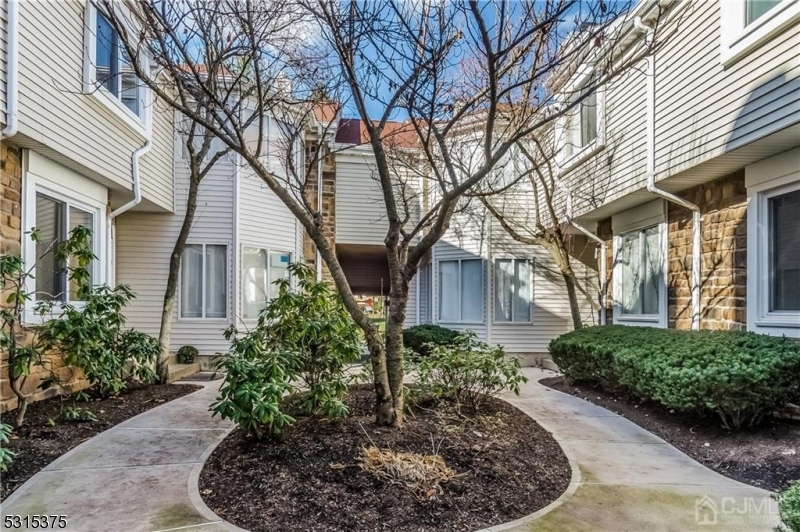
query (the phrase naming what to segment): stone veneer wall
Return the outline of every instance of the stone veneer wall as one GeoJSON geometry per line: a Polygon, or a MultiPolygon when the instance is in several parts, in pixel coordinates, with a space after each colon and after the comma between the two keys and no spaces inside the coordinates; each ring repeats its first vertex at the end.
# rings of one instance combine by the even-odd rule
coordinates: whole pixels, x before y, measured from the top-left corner
{"type": "MultiPolygon", "coordinates": [[[[701,247],[701,328],[715,330],[744,330],[746,325],[747,199],[744,172],[740,171],[711,182],[680,192],[680,196],[700,206],[702,215],[701,247]]],[[[675,204],[669,204],[668,215],[668,280],[669,326],[680,329],[691,329],[692,216],[690,211],[675,204]]]]}
{"type": "MultiPolygon", "coordinates": [[[[0,148],[0,254],[20,255],[21,251],[21,211],[22,189],[22,153],[20,149],[3,142],[0,148]]],[[[36,390],[41,378],[50,375],[46,368],[34,366],[31,373],[25,380],[21,388],[24,393],[30,395],[32,402],[59,394],[63,391],[68,393],[85,387],[88,383],[81,376],[79,371],[64,365],[61,356],[51,356],[47,358],[48,369],[56,373],[62,381],[66,383],[63,387],[52,387],[45,391],[36,390]]],[[[17,400],[11,391],[8,379],[7,353],[3,352],[0,356],[0,413],[16,408],[17,400]]],[[[17,333],[20,340],[25,341],[31,333],[20,329],[17,333]]],[[[0,305],[5,305],[6,293],[1,293],[0,298],[0,305]]]]}
{"type": "MultiPolygon", "coordinates": [[[[335,188],[336,178],[335,174],[336,168],[334,155],[328,152],[323,158],[322,165],[323,174],[322,179],[322,200],[323,232],[331,244],[335,246],[336,217],[335,206],[335,188]]],[[[304,232],[304,256],[306,264],[314,268],[316,267],[316,246],[306,232],[304,232]]],[[[310,170],[307,191],[311,203],[316,209],[317,197],[317,166],[310,170]]],[[[323,279],[331,280],[330,272],[323,263],[323,279]]],[[[312,151],[307,157],[309,161],[313,156],[312,151]]]]}

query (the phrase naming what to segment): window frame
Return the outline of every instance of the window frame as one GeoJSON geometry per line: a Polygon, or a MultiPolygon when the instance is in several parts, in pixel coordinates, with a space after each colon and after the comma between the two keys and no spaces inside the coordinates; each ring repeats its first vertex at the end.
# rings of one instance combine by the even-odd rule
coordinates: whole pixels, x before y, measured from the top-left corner
{"type": "Polygon", "coordinates": [[[230,313],[231,263],[230,251],[231,246],[230,242],[209,240],[204,242],[190,241],[186,241],[186,246],[194,245],[198,245],[202,246],[202,255],[203,260],[202,265],[202,302],[201,304],[202,316],[198,317],[193,317],[183,316],[183,298],[182,293],[184,289],[183,282],[184,258],[181,256],[181,267],[178,275],[179,281],[179,287],[177,295],[178,311],[177,316],[178,322],[195,322],[199,321],[208,322],[228,322],[230,319],[230,313]],[[206,317],[206,246],[225,246],[226,274],[225,317],[206,317]]]}
{"type": "Polygon", "coordinates": [[[666,222],[654,223],[644,223],[630,227],[626,227],[624,231],[618,233],[613,236],[613,269],[612,276],[614,297],[613,308],[613,319],[614,323],[649,326],[663,328],[667,328],[668,308],[667,278],[668,250],[667,226],[666,222]],[[618,258],[620,255],[623,238],[633,233],[639,234],[640,243],[645,231],[654,228],[658,228],[659,242],[659,249],[661,253],[661,267],[659,272],[658,295],[658,312],[654,314],[627,314],[623,312],[623,278],[622,265],[618,258]]]}
{"type": "Polygon", "coordinates": [[[486,293],[485,286],[486,276],[484,258],[459,258],[457,259],[441,259],[436,261],[436,292],[437,298],[436,319],[435,323],[469,325],[481,325],[485,324],[486,318],[486,293]],[[461,282],[462,274],[462,263],[468,261],[476,261],[480,263],[481,279],[481,313],[482,319],[479,321],[463,321],[462,316],[461,306],[462,298],[461,282]],[[442,288],[440,280],[441,262],[458,262],[458,304],[459,320],[445,320],[441,318],[441,314],[442,288]]]}
{"type": "MultiPolygon", "coordinates": [[[[587,144],[582,146],[567,157],[566,152],[567,136],[569,129],[569,121],[576,113],[579,118],[581,114],[581,104],[577,104],[569,111],[556,119],[555,128],[556,139],[558,146],[558,151],[556,155],[556,162],[559,173],[567,172],[597,153],[605,147],[606,141],[606,85],[600,85],[595,89],[597,113],[597,129],[595,138],[587,144]]],[[[594,66],[587,64],[582,64],[573,76],[556,97],[557,105],[562,106],[570,106],[570,101],[574,100],[584,86],[588,84],[594,71],[594,66]]],[[[582,126],[578,125],[579,134],[582,134],[582,126]]]]}
{"type": "Polygon", "coordinates": [[[726,67],[733,64],[766,43],[788,27],[800,21],[800,0],[784,0],[779,4],[774,6],[750,24],[746,24],[746,0],[720,0],[720,62],[726,67]]]}
{"type": "MultiPolygon", "coordinates": [[[[771,227],[769,203],[770,199],[792,192],[800,190],[800,181],[790,181],[777,184],[772,182],[765,187],[754,187],[755,197],[751,203],[753,208],[748,214],[748,218],[752,215],[755,227],[749,227],[748,233],[753,235],[748,244],[748,251],[754,245],[755,252],[752,257],[752,262],[748,259],[748,279],[753,279],[752,286],[748,281],[748,286],[755,288],[755,294],[750,294],[749,299],[755,300],[755,315],[749,320],[757,328],[800,329],[800,311],[789,310],[785,311],[770,310],[770,299],[772,291],[770,255],[771,227]]],[[[747,258],[751,259],[750,252],[747,258]]]]}
{"type": "MultiPolygon", "coordinates": [[[[92,239],[92,251],[97,258],[93,262],[91,270],[92,280],[92,287],[105,284],[105,263],[108,259],[105,226],[102,215],[104,206],[83,200],[52,187],[38,182],[30,175],[26,180],[25,192],[28,197],[25,201],[23,217],[24,225],[22,240],[24,244],[23,257],[26,271],[29,264],[34,264],[37,260],[36,244],[31,240],[29,234],[30,228],[36,226],[36,195],[41,194],[65,204],[68,220],[70,207],[74,207],[92,214],[93,218],[92,239]]],[[[42,323],[60,315],[65,304],[78,308],[84,307],[86,302],[70,300],[68,279],[66,284],[67,292],[64,301],[52,301],[52,312],[42,315],[36,312],[35,307],[40,300],[36,296],[36,279],[28,277],[26,281],[25,289],[34,296],[25,305],[23,320],[27,324],[34,325],[42,323]]]]}
{"type": "MultiPolygon", "coordinates": [[[[97,78],[96,58],[97,54],[96,32],[98,11],[92,0],[87,0],[84,18],[84,53],[83,92],[104,106],[119,120],[145,139],[151,139],[150,129],[152,117],[152,90],[137,78],[139,94],[139,104],[141,108],[141,116],[133,112],[123,103],[121,99],[111,93],[97,78]]],[[[148,66],[144,62],[143,67],[148,66]]]]}
{"type": "Polygon", "coordinates": [[[535,276],[534,278],[535,258],[503,257],[495,257],[492,262],[492,266],[493,270],[492,275],[492,293],[493,297],[492,302],[492,325],[496,325],[503,326],[508,325],[512,326],[531,325],[534,323],[534,299],[535,289],[534,284],[535,276]],[[496,304],[497,290],[497,272],[499,271],[497,265],[498,261],[511,261],[514,268],[514,272],[516,272],[515,263],[519,261],[524,261],[529,263],[529,283],[530,289],[529,300],[530,318],[526,321],[517,321],[513,318],[515,313],[513,303],[511,306],[511,321],[497,321],[497,308],[496,304]]]}
{"type": "MultiPolygon", "coordinates": [[[[249,318],[244,315],[244,307],[245,303],[244,292],[245,287],[243,270],[244,266],[244,249],[248,248],[266,252],[267,256],[267,294],[266,303],[268,304],[271,300],[269,292],[269,287],[273,284],[270,282],[271,276],[271,264],[269,258],[272,253],[289,255],[289,264],[292,264],[294,252],[289,251],[285,251],[274,248],[267,247],[263,247],[259,244],[242,243],[240,246],[241,258],[240,262],[242,270],[238,273],[241,277],[240,281],[241,287],[239,311],[241,319],[248,322],[257,320],[259,318],[249,318]]],[[[290,272],[289,277],[290,286],[294,289],[294,278],[290,272]]]]}

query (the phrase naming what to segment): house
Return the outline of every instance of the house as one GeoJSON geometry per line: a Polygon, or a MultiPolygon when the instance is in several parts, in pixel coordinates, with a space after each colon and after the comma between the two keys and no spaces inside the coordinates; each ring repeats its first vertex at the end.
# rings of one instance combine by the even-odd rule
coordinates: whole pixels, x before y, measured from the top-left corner
{"type": "MultiPolygon", "coordinates": [[[[133,211],[162,216],[174,212],[173,161],[173,117],[121,66],[119,56],[109,51],[117,48],[113,32],[89,2],[5,2],[0,12],[5,31],[0,43],[0,69],[3,74],[0,95],[2,129],[2,198],[0,223],[1,253],[20,253],[29,265],[39,260],[29,291],[36,291],[36,297],[71,302],[75,295],[69,291],[65,272],[56,266],[52,253],[44,253],[50,242],[64,239],[68,230],[77,225],[89,226],[93,232],[92,247],[97,259],[91,266],[93,284],[116,282],[115,253],[119,243],[116,232],[121,214],[133,211]],[[34,226],[40,230],[44,245],[35,245],[26,233],[34,226]]],[[[4,383],[2,401],[4,409],[14,403],[4,383]]],[[[26,382],[27,392],[35,389],[37,382],[33,377],[26,382]]],[[[35,324],[37,317],[30,311],[25,320],[35,324]]]]}
{"type": "MultiPolygon", "coordinates": [[[[800,4],[793,0],[727,0],[656,2],[643,0],[637,7],[640,17],[627,29],[629,40],[651,38],[653,16],[661,8],[660,28],[671,35],[655,55],[587,97],[585,103],[559,123],[563,153],[559,161],[561,179],[574,194],[574,220],[607,242],[609,321],[622,324],[685,329],[744,330],[800,338],[800,45],[800,4]]],[[[584,63],[561,88],[561,101],[581,93],[581,85],[589,79],[594,65],[584,63]]]]}

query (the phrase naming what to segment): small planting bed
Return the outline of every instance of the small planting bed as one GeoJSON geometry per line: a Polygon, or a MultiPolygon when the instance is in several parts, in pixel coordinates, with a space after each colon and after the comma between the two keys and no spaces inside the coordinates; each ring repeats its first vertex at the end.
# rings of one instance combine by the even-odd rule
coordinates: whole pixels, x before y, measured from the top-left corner
{"type": "Polygon", "coordinates": [[[500,399],[488,399],[478,414],[464,410],[459,415],[449,402],[425,402],[408,418],[401,430],[375,426],[373,414],[374,392],[370,386],[352,387],[345,399],[351,415],[339,422],[301,416],[291,404],[286,409],[299,420],[278,439],[253,440],[238,428],[212,453],[201,474],[200,491],[206,504],[219,516],[238,526],[253,531],[291,530],[298,531],[371,530],[407,531],[432,530],[442,531],[475,530],[520,518],[549,504],[566,490],[571,474],[566,457],[551,435],[525,414],[500,399]],[[389,477],[409,458],[416,473],[427,470],[445,481],[416,487],[407,482],[397,482],[380,473],[382,466],[389,477]]]}
{"type": "Polygon", "coordinates": [[[643,401],[619,391],[610,391],[588,383],[568,383],[564,377],[552,377],[539,381],[546,386],[581,398],[603,407],[628,419],[662,438],[704,465],[730,478],[755,486],[774,491],[785,489],[791,480],[800,479],[800,422],[766,417],[758,427],[733,431],[722,428],[719,417],[712,415],[701,416],[689,413],[677,413],[651,401],[643,401]]]}
{"type": "MultiPolygon", "coordinates": [[[[130,418],[167,402],[202,388],[194,385],[170,385],[166,386],[130,383],[118,396],[100,399],[89,396],[89,400],[75,403],[70,399],[56,397],[30,404],[23,425],[13,431],[7,448],[16,454],[6,473],[2,473],[2,496],[0,500],[4,500],[27,480],[54,460],[88,439],[130,418]],[[92,413],[97,421],[67,421],[59,419],[63,409],[71,407],[92,413]]],[[[14,411],[3,414],[3,421],[10,424],[13,420],[14,411]]]]}

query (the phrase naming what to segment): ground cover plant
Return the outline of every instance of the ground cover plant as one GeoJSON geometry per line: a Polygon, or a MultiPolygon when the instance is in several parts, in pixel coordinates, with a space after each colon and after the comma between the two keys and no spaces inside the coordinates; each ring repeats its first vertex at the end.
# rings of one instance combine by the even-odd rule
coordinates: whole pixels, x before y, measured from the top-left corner
{"type": "Polygon", "coordinates": [[[452,344],[460,332],[433,324],[420,324],[404,329],[403,334],[403,342],[405,347],[412,350],[416,354],[422,356],[428,355],[432,346],[447,346],[452,344]]]}
{"type": "Polygon", "coordinates": [[[550,354],[569,380],[592,382],[609,388],[619,388],[638,397],[649,399],[680,412],[717,413],[725,428],[739,429],[745,426],[755,426],[770,412],[796,397],[800,391],[800,346],[789,339],[736,331],[688,331],[614,325],[582,329],[565,334],[550,343],[550,354]]]}
{"type": "Polygon", "coordinates": [[[778,504],[778,508],[781,521],[781,525],[776,528],[776,532],[800,532],[800,480],[792,483],[790,487],[776,497],[778,504]]]}

